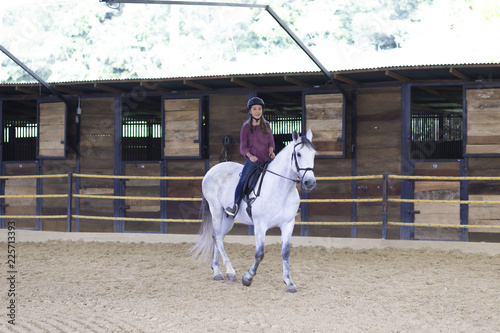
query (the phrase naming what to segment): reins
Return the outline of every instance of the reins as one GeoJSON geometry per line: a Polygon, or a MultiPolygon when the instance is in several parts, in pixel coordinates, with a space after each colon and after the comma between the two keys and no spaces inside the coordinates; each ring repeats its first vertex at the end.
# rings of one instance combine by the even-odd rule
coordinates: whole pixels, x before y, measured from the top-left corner
{"type": "MultiPolygon", "coordinates": [[[[299,179],[293,179],[282,175],[277,173],[270,170],[266,170],[266,173],[267,172],[285,179],[292,181],[296,183],[300,183],[305,176],[308,171],[313,171],[314,173],[314,168],[300,168],[300,167],[297,160],[295,147],[299,145],[304,145],[304,141],[299,143],[295,144],[293,148],[294,149],[291,158],[295,163],[295,165],[299,179]],[[304,169],[305,171],[302,177],[300,177],[300,171],[303,171],[304,169]]],[[[259,168],[263,170],[265,169],[259,164],[255,162],[254,162],[257,166],[259,168]]],[[[303,138],[301,139],[305,140],[307,139],[303,138]]]]}

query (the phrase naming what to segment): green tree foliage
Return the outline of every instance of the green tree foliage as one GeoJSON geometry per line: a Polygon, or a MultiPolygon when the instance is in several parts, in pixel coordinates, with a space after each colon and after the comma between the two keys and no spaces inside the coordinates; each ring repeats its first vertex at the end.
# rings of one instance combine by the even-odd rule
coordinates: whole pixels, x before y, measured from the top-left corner
{"type": "MultiPolygon", "coordinates": [[[[79,1],[23,0],[18,2],[0,4],[1,31],[0,43],[43,78],[50,82],[104,79],[147,78],[278,71],[319,70],[265,10],[229,7],[117,4],[107,5],[96,0],[79,1]]],[[[500,9],[496,0],[276,0],[266,2],[328,68],[333,70],[342,62],[351,67],[364,66],[352,60],[364,53],[400,49],[414,39],[426,17],[437,2],[450,4],[452,9],[439,15],[448,19],[442,21],[442,27],[450,31],[464,22],[464,12],[471,24],[481,21],[490,27],[500,19],[500,9]]],[[[0,54],[1,67],[0,82],[17,82],[34,80],[5,55],[0,54]]]]}

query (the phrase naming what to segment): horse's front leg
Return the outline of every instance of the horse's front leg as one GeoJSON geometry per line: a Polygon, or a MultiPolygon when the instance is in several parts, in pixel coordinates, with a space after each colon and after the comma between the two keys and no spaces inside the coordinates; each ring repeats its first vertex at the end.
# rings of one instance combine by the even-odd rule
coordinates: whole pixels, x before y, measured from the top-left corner
{"type": "Polygon", "coordinates": [[[289,266],[290,248],[290,244],[291,236],[293,231],[294,221],[291,221],[291,223],[288,223],[281,228],[282,240],[282,252],[281,250],[283,265],[283,280],[286,285],[287,292],[294,293],[299,291],[292,281],[290,275],[289,266]]]}
{"type": "Polygon", "coordinates": [[[256,246],[255,259],[253,264],[251,268],[243,275],[242,280],[242,284],[245,286],[250,286],[255,275],[256,275],[259,264],[263,260],[264,256],[264,248],[265,234],[266,230],[262,230],[261,228],[255,228],[255,234],[256,246]]]}

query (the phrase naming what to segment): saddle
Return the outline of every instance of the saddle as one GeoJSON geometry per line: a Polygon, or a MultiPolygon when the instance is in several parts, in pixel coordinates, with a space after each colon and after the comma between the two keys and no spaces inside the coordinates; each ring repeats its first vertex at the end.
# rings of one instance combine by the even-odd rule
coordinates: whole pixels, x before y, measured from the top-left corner
{"type": "Polygon", "coordinates": [[[266,162],[258,163],[260,165],[250,173],[245,182],[242,193],[243,197],[242,199],[247,202],[247,206],[246,210],[250,218],[252,218],[251,206],[252,204],[260,194],[260,190],[262,185],[262,182],[268,167],[269,161],[264,161],[266,162]],[[256,192],[255,191],[257,184],[261,175],[262,177],[256,192]]]}

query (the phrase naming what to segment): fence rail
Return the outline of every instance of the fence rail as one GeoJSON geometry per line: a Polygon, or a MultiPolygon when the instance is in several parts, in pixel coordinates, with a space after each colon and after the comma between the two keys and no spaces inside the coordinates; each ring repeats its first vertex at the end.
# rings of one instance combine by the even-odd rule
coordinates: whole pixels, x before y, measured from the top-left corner
{"type": "MultiPolygon", "coordinates": [[[[8,198],[34,198],[38,199],[49,198],[67,198],[67,215],[13,215],[1,214],[0,218],[3,227],[5,219],[67,219],[67,232],[72,230],[73,219],[155,222],[184,223],[201,223],[200,219],[147,218],[116,216],[91,216],[72,213],[73,199],[80,198],[116,200],[170,201],[179,202],[198,202],[203,199],[199,197],[159,197],[104,195],[73,193],[73,178],[115,179],[122,180],[203,180],[201,176],[180,177],[126,176],[79,174],[69,174],[9,176],[0,176],[0,180],[13,179],[30,179],[67,178],[68,190],[66,194],[48,194],[18,195],[8,194],[0,195],[0,206],[8,198]]],[[[500,180],[500,177],[448,177],[426,176],[405,176],[384,174],[384,175],[325,177],[315,177],[319,181],[360,180],[374,179],[382,180],[382,198],[320,199],[301,199],[301,203],[364,203],[369,202],[382,203],[382,221],[346,222],[296,221],[297,225],[311,226],[315,225],[330,226],[382,226],[382,237],[387,239],[387,226],[421,227],[438,228],[481,229],[500,229],[500,225],[438,224],[434,224],[399,222],[387,222],[388,203],[426,203],[472,205],[481,205],[500,204],[500,201],[454,200],[433,200],[388,198],[388,180],[433,180],[437,181],[500,180]]]]}

